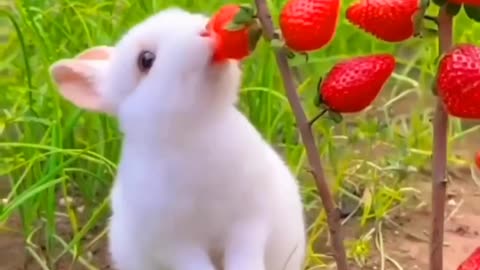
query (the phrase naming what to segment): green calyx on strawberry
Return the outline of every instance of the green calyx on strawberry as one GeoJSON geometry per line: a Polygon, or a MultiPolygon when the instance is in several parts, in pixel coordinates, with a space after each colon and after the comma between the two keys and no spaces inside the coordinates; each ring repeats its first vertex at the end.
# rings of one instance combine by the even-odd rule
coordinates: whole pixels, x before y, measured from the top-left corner
{"type": "MultiPolygon", "coordinates": [[[[434,4],[440,7],[445,7],[446,13],[452,17],[457,16],[463,4],[462,2],[465,0],[432,0],[434,4]]],[[[473,0],[475,1],[477,0],[473,0]]]]}
{"type": "Polygon", "coordinates": [[[374,55],[360,56],[344,61],[342,61],[333,66],[324,80],[319,82],[318,87],[318,94],[315,101],[315,105],[328,111],[330,118],[339,119],[338,114],[345,113],[356,113],[362,111],[370,105],[379,94],[383,87],[394,71],[396,63],[394,56],[387,54],[372,54],[374,55]]]}
{"type": "Polygon", "coordinates": [[[240,5],[234,4],[226,4],[219,9],[210,20],[206,27],[206,32],[201,34],[205,36],[209,35],[213,37],[215,41],[215,46],[213,58],[213,62],[221,62],[230,59],[241,60],[251,54],[254,50],[262,34],[262,28],[253,8],[249,5],[244,4],[240,5]]]}
{"type": "Polygon", "coordinates": [[[427,29],[425,29],[424,24],[424,19],[429,17],[425,15],[428,8],[430,4],[430,0],[416,0],[420,2],[418,10],[414,13],[412,17],[414,30],[414,36],[423,36],[427,33],[428,33],[427,29]]]}
{"type": "Polygon", "coordinates": [[[346,15],[348,21],[357,27],[381,40],[388,42],[401,42],[413,37],[422,36],[426,36],[430,37],[432,30],[428,29],[424,26],[425,13],[430,4],[429,0],[359,0],[347,8],[346,15]]]}
{"type": "Polygon", "coordinates": [[[435,0],[438,1],[443,1],[444,3],[446,2],[461,5],[475,6],[478,7],[480,6],[480,1],[478,0],[435,0]]]}
{"type": "Polygon", "coordinates": [[[475,5],[468,3],[470,4],[465,3],[463,4],[463,8],[467,17],[476,22],[480,22],[480,1],[476,1],[479,2],[475,5]]]}
{"type": "Polygon", "coordinates": [[[447,0],[432,0],[433,3],[438,6],[441,7],[447,3],[447,0]]]}
{"type": "Polygon", "coordinates": [[[470,44],[459,44],[443,55],[439,63],[434,88],[441,99],[445,109],[449,115],[463,119],[480,119],[480,47],[470,44]]]}

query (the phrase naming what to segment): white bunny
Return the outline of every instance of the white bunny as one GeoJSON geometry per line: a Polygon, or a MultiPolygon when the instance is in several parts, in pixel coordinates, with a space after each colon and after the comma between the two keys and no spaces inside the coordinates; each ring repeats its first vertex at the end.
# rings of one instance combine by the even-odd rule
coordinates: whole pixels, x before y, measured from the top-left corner
{"type": "Polygon", "coordinates": [[[117,116],[124,136],[122,155],[112,193],[112,215],[110,223],[109,244],[113,262],[118,270],[302,270],[305,253],[305,228],[302,202],[296,181],[280,157],[236,107],[241,75],[237,60],[215,65],[211,63],[213,47],[211,38],[201,36],[209,17],[176,8],[169,8],[147,19],[129,31],[114,47],[100,46],[86,50],[72,59],[61,59],[51,66],[51,75],[62,96],[77,106],[88,110],[106,113],[117,116]]]}

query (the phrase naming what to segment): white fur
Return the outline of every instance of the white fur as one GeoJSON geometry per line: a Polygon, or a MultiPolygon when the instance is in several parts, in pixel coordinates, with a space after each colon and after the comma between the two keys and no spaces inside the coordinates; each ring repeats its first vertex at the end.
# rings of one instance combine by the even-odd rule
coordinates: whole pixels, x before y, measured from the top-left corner
{"type": "Polygon", "coordinates": [[[211,40],[197,35],[204,29],[207,17],[172,8],[158,13],[132,29],[117,43],[108,71],[99,84],[101,96],[118,117],[124,135],[123,150],[116,181],[112,190],[112,214],[109,234],[111,255],[116,269],[123,270],[298,270],[303,268],[305,248],[305,229],[301,199],[296,181],[280,157],[267,143],[235,105],[242,76],[235,61],[213,65],[209,62],[212,52],[211,40]],[[157,57],[154,65],[148,74],[138,79],[137,58],[140,49],[149,49],[155,52],[157,57]]]}

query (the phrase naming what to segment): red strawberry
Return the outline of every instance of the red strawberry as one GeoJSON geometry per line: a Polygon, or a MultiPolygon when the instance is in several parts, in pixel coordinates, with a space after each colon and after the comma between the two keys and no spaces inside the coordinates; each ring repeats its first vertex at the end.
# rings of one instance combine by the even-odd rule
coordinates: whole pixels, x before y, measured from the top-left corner
{"type": "Polygon", "coordinates": [[[376,55],[361,56],[338,63],[331,69],[326,78],[320,86],[320,99],[329,109],[339,113],[352,113],[361,111],[371,104],[393,72],[395,67],[395,58],[389,54],[374,54],[376,55]]]}
{"type": "Polygon", "coordinates": [[[334,36],[339,20],[340,4],[340,0],[289,0],[281,10],[279,21],[280,29],[287,46],[294,51],[303,52],[318,50],[330,43],[334,36]]]}
{"type": "Polygon", "coordinates": [[[468,119],[480,119],[480,47],[469,44],[462,44],[456,46],[443,56],[439,63],[436,82],[436,89],[443,102],[447,112],[451,115],[456,117],[468,119]]]}
{"type": "Polygon", "coordinates": [[[423,17],[429,4],[429,0],[360,0],[347,8],[346,17],[352,24],[369,33],[381,40],[389,42],[400,42],[421,34],[423,26],[423,17]]]}
{"type": "Polygon", "coordinates": [[[227,59],[233,59],[240,60],[248,56],[253,50],[261,35],[261,28],[258,20],[254,18],[254,12],[250,7],[242,5],[232,4],[228,4],[221,7],[210,20],[206,27],[207,32],[201,34],[204,35],[212,35],[215,39],[215,49],[213,58],[213,62],[220,62],[227,59]]]}
{"type": "Polygon", "coordinates": [[[466,260],[461,263],[461,265],[456,269],[459,270],[479,270],[480,268],[480,247],[478,247],[472,252],[466,260]]]}

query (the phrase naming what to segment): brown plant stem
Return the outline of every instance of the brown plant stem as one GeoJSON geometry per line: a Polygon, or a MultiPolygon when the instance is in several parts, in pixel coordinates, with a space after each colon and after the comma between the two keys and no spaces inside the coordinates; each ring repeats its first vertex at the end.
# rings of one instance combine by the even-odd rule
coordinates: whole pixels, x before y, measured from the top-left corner
{"type": "MultiPolygon", "coordinates": [[[[430,270],[443,270],[443,264],[444,221],[447,183],[447,143],[448,121],[448,116],[441,101],[437,97],[437,103],[433,123],[433,142],[434,146],[433,151],[433,156],[432,203],[432,215],[430,253],[430,270]]],[[[445,6],[440,9],[438,16],[439,28],[439,49],[441,55],[451,48],[453,43],[453,18],[446,11],[445,6]]]]}
{"type": "MultiPolygon", "coordinates": [[[[292,71],[289,66],[287,56],[285,50],[279,49],[275,54],[277,63],[281,74],[287,97],[294,113],[299,131],[306,149],[308,159],[314,176],[317,189],[327,215],[327,221],[331,238],[331,243],[338,270],[348,270],[348,264],[345,250],[343,242],[343,238],[340,220],[340,212],[335,203],[326,180],[320,158],[312,131],[300,101],[294,81],[292,71]]],[[[258,16],[263,28],[265,37],[269,40],[274,39],[274,27],[268,7],[265,0],[255,0],[258,12],[258,16]]]]}

